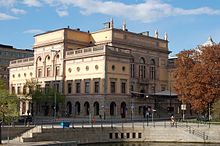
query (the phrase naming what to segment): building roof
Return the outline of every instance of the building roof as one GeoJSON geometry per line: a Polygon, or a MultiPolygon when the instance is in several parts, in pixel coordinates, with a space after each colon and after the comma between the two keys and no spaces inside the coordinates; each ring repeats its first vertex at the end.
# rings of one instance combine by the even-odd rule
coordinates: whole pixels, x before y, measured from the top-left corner
{"type": "Polygon", "coordinates": [[[207,41],[204,43],[200,45],[204,47],[205,46],[212,46],[216,44],[212,39],[212,38],[213,37],[209,36],[207,41]]]}

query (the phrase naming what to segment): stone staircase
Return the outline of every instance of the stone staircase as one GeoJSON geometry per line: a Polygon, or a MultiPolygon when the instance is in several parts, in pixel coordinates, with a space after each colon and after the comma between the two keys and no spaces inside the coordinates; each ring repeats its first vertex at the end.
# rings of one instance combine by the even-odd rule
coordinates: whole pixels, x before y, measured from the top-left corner
{"type": "Polygon", "coordinates": [[[26,138],[32,138],[34,133],[41,133],[42,131],[42,127],[40,126],[36,126],[31,129],[27,131],[21,135],[16,137],[11,141],[16,142],[22,143],[26,141],[23,140],[26,138]]]}

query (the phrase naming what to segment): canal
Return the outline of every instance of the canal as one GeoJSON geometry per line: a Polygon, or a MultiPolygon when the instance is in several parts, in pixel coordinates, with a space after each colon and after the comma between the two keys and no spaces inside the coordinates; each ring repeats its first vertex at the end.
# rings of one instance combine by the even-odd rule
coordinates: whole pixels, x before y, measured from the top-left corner
{"type": "Polygon", "coordinates": [[[138,143],[138,142],[136,143],[131,142],[127,143],[108,143],[92,144],[84,144],[80,146],[219,146],[220,144],[213,144],[197,143],[160,143],[154,142],[156,143],[152,142],[145,142],[141,143],[143,142],[138,143]]]}

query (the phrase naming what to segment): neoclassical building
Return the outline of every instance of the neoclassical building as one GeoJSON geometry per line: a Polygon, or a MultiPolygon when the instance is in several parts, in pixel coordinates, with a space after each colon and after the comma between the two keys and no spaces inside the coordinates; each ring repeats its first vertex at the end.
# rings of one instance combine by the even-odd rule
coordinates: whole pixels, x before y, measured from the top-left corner
{"type": "Polygon", "coordinates": [[[105,28],[95,32],[83,32],[78,29],[64,28],[46,32],[34,36],[35,40],[33,47],[34,53],[34,57],[11,61],[10,66],[10,91],[19,95],[20,99],[20,115],[26,115],[32,104],[35,115],[41,115],[50,116],[53,112],[53,105],[46,103],[39,105],[35,105],[25,98],[23,94],[29,91],[25,86],[26,80],[33,78],[37,80],[41,84],[41,88],[46,88],[50,86],[55,86],[58,91],[65,95],[65,104],[62,106],[58,103],[57,115],[63,115],[67,112],[70,117],[103,116],[107,118],[112,117],[123,118],[144,117],[147,110],[157,109],[161,109],[153,97],[155,93],[169,89],[167,64],[169,51],[168,46],[167,33],[162,40],[158,35],[157,30],[153,36],[149,36],[149,32],[140,33],[136,33],[128,31],[124,23],[122,29],[114,28],[113,21],[106,23],[105,28]]]}

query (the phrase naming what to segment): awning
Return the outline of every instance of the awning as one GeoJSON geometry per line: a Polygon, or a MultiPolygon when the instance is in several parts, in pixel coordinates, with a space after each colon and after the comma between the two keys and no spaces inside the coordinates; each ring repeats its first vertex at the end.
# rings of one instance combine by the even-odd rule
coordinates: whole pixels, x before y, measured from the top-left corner
{"type": "Polygon", "coordinates": [[[170,91],[171,90],[167,90],[163,91],[154,93],[152,93],[149,95],[156,96],[177,96],[179,95],[175,93],[170,91]]]}

